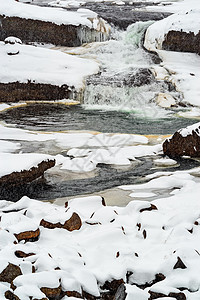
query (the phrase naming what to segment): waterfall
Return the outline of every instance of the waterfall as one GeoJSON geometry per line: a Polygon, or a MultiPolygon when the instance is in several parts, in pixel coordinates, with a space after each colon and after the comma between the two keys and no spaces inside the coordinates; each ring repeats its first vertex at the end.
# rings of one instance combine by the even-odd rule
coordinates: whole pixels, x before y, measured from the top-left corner
{"type": "Polygon", "coordinates": [[[153,117],[166,115],[166,111],[155,104],[153,100],[159,92],[165,92],[167,89],[167,85],[162,82],[156,82],[152,73],[151,72],[152,60],[150,54],[143,49],[142,44],[142,40],[147,27],[154,22],[152,21],[146,22],[138,22],[128,27],[126,31],[119,32],[115,33],[115,39],[106,42],[99,46],[95,54],[97,59],[101,65],[101,70],[99,74],[91,76],[87,81],[84,97],[84,106],[87,108],[98,109],[127,110],[145,117],[153,117]]]}

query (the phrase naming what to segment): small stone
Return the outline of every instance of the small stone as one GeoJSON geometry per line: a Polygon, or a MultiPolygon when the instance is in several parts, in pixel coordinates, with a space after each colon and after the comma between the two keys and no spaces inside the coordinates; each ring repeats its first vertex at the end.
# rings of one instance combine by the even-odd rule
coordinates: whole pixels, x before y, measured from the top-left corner
{"type": "Polygon", "coordinates": [[[177,268],[182,269],[186,269],[187,268],[183,262],[180,257],[177,257],[177,261],[173,268],[174,269],[179,269],[177,268]]]}

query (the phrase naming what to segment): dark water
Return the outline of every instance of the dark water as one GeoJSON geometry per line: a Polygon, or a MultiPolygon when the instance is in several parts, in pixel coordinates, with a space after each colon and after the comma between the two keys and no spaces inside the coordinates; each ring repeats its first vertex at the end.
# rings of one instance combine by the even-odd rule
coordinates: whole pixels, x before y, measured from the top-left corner
{"type": "Polygon", "coordinates": [[[5,111],[0,113],[0,120],[2,120],[9,124],[14,124],[19,128],[27,129],[31,130],[48,131],[80,130],[98,131],[102,132],[123,133],[148,134],[170,134],[183,127],[193,124],[195,121],[191,119],[180,118],[176,117],[171,117],[163,119],[138,118],[134,113],[129,112],[94,110],[86,110],[80,106],[72,106],[68,107],[64,105],[57,104],[29,104],[29,105],[5,111]]]}
{"type": "MultiPolygon", "coordinates": [[[[62,180],[61,176],[55,175],[56,176],[48,175],[29,184],[25,184],[21,186],[16,187],[8,186],[0,189],[0,199],[10,200],[15,202],[25,195],[31,198],[41,200],[52,200],[56,198],[75,196],[86,194],[89,194],[112,188],[121,185],[143,183],[146,175],[151,174],[157,171],[166,171],[166,168],[155,169],[154,166],[152,157],[148,157],[144,158],[140,158],[137,165],[125,171],[116,169],[104,164],[99,164],[96,171],[96,176],[89,178],[70,180],[62,180]]],[[[199,162],[191,159],[179,159],[178,162],[179,166],[167,169],[171,171],[186,170],[199,166],[199,162]]],[[[164,195],[160,195],[160,197],[168,195],[168,193],[164,195]]]]}

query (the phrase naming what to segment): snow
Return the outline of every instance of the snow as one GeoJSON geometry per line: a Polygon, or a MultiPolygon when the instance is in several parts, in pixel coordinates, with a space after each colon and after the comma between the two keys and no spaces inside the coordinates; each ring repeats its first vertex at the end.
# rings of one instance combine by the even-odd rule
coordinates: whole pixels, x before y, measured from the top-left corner
{"type": "Polygon", "coordinates": [[[40,21],[50,22],[54,23],[58,25],[64,24],[66,25],[71,24],[76,26],[80,25],[84,25],[89,27],[92,28],[93,26],[92,22],[88,19],[87,14],[86,16],[80,11],[81,12],[76,12],[68,11],[61,9],[56,9],[56,7],[53,11],[51,8],[47,7],[40,7],[27,4],[26,5],[22,3],[11,0],[3,1],[5,0],[0,0],[0,15],[3,15],[11,17],[19,17],[27,19],[42,20],[40,21]]]}
{"type": "Polygon", "coordinates": [[[77,90],[83,87],[83,81],[86,76],[96,73],[99,67],[96,62],[88,59],[83,59],[57,51],[25,45],[15,44],[16,45],[5,44],[0,41],[0,59],[2,62],[0,72],[0,82],[5,83],[14,82],[18,81],[24,83],[31,81],[34,83],[41,83],[58,85],[60,86],[64,84],[68,85],[70,87],[74,86],[77,90]],[[17,47],[20,53],[12,56],[7,55],[8,47],[11,52],[13,47],[17,47]]]}
{"type": "Polygon", "coordinates": [[[13,172],[20,172],[24,170],[28,170],[32,168],[33,167],[37,167],[37,165],[43,161],[53,160],[52,159],[54,158],[52,156],[43,154],[35,153],[20,154],[0,153],[0,177],[10,174],[13,172]]]}
{"type": "MultiPolygon", "coordinates": [[[[11,226],[2,226],[1,234],[7,229],[7,233],[10,237],[0,253],[0,259],[3,259],[2,268],[9,262],[19,265],[24,270],[23,275],[17,277],[13,282],[16,287],[15,293],[25,300],[27,296],[38,296],[41,287],[57,287],[61,284],[63,290],[75,290],[80,292],[81,288],[95,296],[99,296],[100,286],[107,280],[124,279],[126,286],[127,299],[137,298],[145,300],[149,298],[149,290],[163,293],[167,295],[171,292],[179,292],[179,286],[188,289],[187,294],[189,300],[194,291],[198,300],[200,282],[198,275],[199,263],[199,226],[193,223],[199,219],[199,196],[200,188],[194,177],[184,172],[177,172],[171,175],[164,175],[157,179],[152,179],[148,185],[157,187],[172,186],[180,186],[179,193],[150,202],[156,206],[158,210],[144,211],[151,206],[148,201],[132,201],[125,207],[106,207],[101,204],[101,197],[85,197],[69,201],[67,209],[72,212],[77,212],[81,217],[83,224],[80,229],[70,232],[64,229],[48,229],[40,226],[40,239],[34,243],[27,243],[13,244],[11,226]],[[167,278],[143,290],[136,286],[153,280],[158,272],[163,274],[167,278]],[[26,253],[34,252],[35,255],[20,259],[13,255],[17,249],[26,253]],[[173,269],[178,257],[179,256],[188,269],[173,269]],[[36,273],[32,274],[28,262],[32,262],[36,269],[36,273]],[[128,270],[133,273],[126,282],[126,274],[128,270]],[[53,270],[57,265],[62,270],[53,270]],[[137,223],[142,224],[139,230],[137,223]],[[145,239],[143,233],[145,229],[146,235],[145,239]],[[96,226],[89,224],[95,222],[96,226]],[[193,228],[193,233],[189,231],[193,228]]],[[[58,216],[65,213],[66,208],[54,204],[44,203],[24,197],[19,202],[10,204],[5,201],[6,210],[17,211],[4,213],[3,206],[0,213],[4,220],[15,222],[17,228],[25,217],[30,229],[34,229],[34,224],[39,224],[41,219],[50,217],[55,212],[58,216]],[[26,209],[26,216],[22,215],[26,209]],[[20,207],[24,209],[18,211],[20,207]]],[[[148,186],[142,185],[142,192],[148,191],[148,186]]]]}
{"type": "Polygon", "coordinates": [[[187,53],[168,51],[162,50],[162,44],[167,33],[172,30],[178,31],[191,32],[195,34],[199,33],[200,23],[200,9],[190,9],[190,10],[177,13],[172,15],[149,26],[146,32],[144,45],[146,49],[157,52],[162,61],[160,67],[155,66],[154,70],[157,80],[166,80],[172,83],[176,88],[176,90],[182,93],[184,102],[194,105],[199,106],[200,88],[199,89],[200,71],[200,59],[199,55],[191,53],[187,53]]]}
{"type": "Polygon", "coordinates": [[[182,129],[178,130],[178,131],[183,137],[187,137],[187,136],[192,134],[193,132],[193,131],[198,135],[200,135],[200,122],[199,122],[197,123],[196,123],[192,125],[182,129]]]}

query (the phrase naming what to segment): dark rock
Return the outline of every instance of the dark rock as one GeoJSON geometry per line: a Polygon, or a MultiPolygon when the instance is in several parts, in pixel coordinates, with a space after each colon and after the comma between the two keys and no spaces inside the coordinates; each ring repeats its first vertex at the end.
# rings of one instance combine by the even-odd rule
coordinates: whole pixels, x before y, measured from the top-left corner
{"type": "Polygon", "coordinates": [[[169,31],[165,37],[165,40],[163,41],[162,48],[166,50],[184,52],[189,52],[196,53],[200,55],[200,32],[196,35],[192,32],[186,33],[188,32],[181,31],[177,31],[171,30],[173,31],[169,31]]]}
{"type": "Polygon", "coordinates": [[[29,170],[24,170],[20,172],[14,172],[10,174],[3,176],[0,179],[0,189],[3,189],[4,187],[8,189],[9,189],[10,184],[12,186],[22,185],[26,183],[31,182],[36,179],[44,175],[44,172],[48,169],[54,166],[55,166],[55,160],[46,160],[48,161],[43,161],[40,163],[39,163],[37,167],[33,167],[29,170]]]}
{"type": "Polygon", "coordinates": [[[16,251],[15,252],[15,256],[19,258],[24,258],[35,255],[35,253],[26,253],[22,251],[18,250],[16,251]]]}
{"type": "Polygon", "coordinates": [[[158,293],[150,291],[149,290],[150,295],[151,296],[147,299],[150,300],[166,297],[170,297],[174,298],[178,300],[186,300],[186,298],[185,294],[180,292],[181,293],[169,293],[169,295],[161,294],[163,293],[158,293]]]}
{"type": "Polygon", "coordinates": [[[84,43],[88,42],[92,42],[104,39],[104,34],[88,27],[79,25],[80,26],[70,25],[58,25],[54,23],[37,20],[27,19],[16,17],[8,17],[0,15],[1,30],[0,33],[0,40],[4,40],[7,36],[16,36],[22,40],[27,43],[31,42],[50,43],[55,45],[68,46],[70,47],[79,46],[84,43]]]}
{"type": "Polygon", "coordinates": [[[21,300],[18,296],[14,295],[14,293],[10,291],[6,291],[5,293],[5,297],[6,299],[15,300],[21,300]]]}
{"type": "Polygon", "coordinates": [[[180,257],[177,257],[177,261],[173,268],[174,269],[179,269],[177,268],[182,269],[186,269],[187,268],[183,262],[180,257]]]}
{"type": "Polygon", "coordinates": [[[127,296],[126,292],[126,288],[124,284],[121,284],[118,288],[116,293],[113,299],[114,300],[125,300],[126,296],[127,296]]]}
{"type": "Polygon", "coordinates": [[[64,291],[66,292],[62,292],[62,296],[66,296],[71,297],[79,298],[83,299],[80,293],[76,291],[64,291]]]}
{"type": "Polygon", "coordinates": [[[163,144],[163,150],[164,154],[170,157],[179,157],[184,155],[187,156],[196,157],[200,157],[200,144],[199,127],[197,126],[196,130],[192,130],[191,134],[189,134],[186,136],[182,136],[180,132],[179,131],[175,132],[173,136],[169,139],[165,140],[163,144]]]}
{"type": "Polygon", "coordinates": [[[9,263],[7,267],[0,273],[0,281],[5,282],[11,283],[17,276],[22,275],[22,273],[20,267],[11,263],[9,263]]]}
{"type": "Polygon", "coordinates": [[[97,14],[105,20],[119,28],[124,30],[130,25],[136,22],[141,21],[146,22],[144,21],[155,20],[160,20],[170,15],[170,13],[154,12],[150,12],[135,10],[135,7],[141,7],[144,3],[144,1],[140,3],[134,1],[132,6],[127,3],[125,5],[121,6],[109,3],[110,2],[97,3],[99,2],[87,2],[84,7],[96,12],[97,14]]]}
{"type": "Polygon", "coordinates": [[[61,222],[53,223],[49,222],[43,219],[41,220],[40,225],[41,226],[42,226],[49,229],[60,228],[61,228],[65,229],[69,231],[78,230],[81,228],[82,224],[82,222],[78,214],[77,213],[73,213],[70,219],[66,220],[67,221],[63,224],[59,223],[61,222]]]}
{"type": "Polygon", "coordinates": [[[102,287],[101,285],[101,289],[104,290],[109,290],[111,295],[115,295],[119,287],[123,284],[124,284],[124,283],[123,279],[115,279],[111,281],[106,281],[102,287]]]}
{"type": "Polygon", "coordinates": [[[155,205],[151,204],[150,207],[141,209],[140,212],[141,213],[145,211],[148,211],[157,210],[157,207],[155,205]]]}
{"type": "Polygon", "coordinates": [[[65,99],[70,98],[71,91],[70,90],[68,86],[64,85],[60,87],[55,85],[29,82],[29,81],[26,83],[13,82],[9,83],[0,83],[0,102],[13,102],[33,100],[46,100],[65,99]]]}
{"type": "Polygon", "coordinates": [[[42,287],[41,290],[46,296],[49,299],[60,299],[60,294],[61,296],[62,290],[60,286],[56,288],[42,287]]]}
{"type": "Polygon", "coordinates": [[[38,240],[39,238],[40,232],[39,227],[38,229],[34,231],[30,230],[31,231],[26,231],[16,234],[14,234],[18,241],[19,243],[21,240],[25,240],[25,242],[33,242],[38,240]]]}

